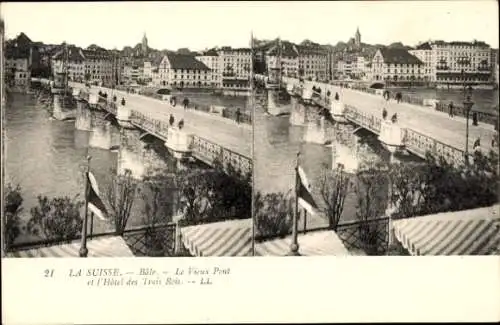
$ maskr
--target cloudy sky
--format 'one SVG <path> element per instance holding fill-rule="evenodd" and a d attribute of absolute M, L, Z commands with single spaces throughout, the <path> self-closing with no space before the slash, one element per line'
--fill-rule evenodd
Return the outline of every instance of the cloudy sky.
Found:
<path fill-rule="evenodd" d="M 121 48 L 126 45 L 133 46 L 138 43 L 146 31 L 150 46 L 159 49 L 177 49 L 183 47 L 198 50 L 217 45 L 248 46 L 251 30 L 258 39 L 267 39 L 279 36 L 290 41 L 299 42 L 307 38 L 323 44 L 347 41 L 359 26 L 363 42 L 374 44 L 388 44 L 399 40 L 408 45 L 414 45 L 423 40 L 434 39 L 471 41 L 475 39 L 485 41 L 493 47 L 498 48 L 498 11 L 497 2 L 493 0 L 476 0 L 472 1 L 414 1 L 284 2 L 136 2 L 38 3 L 2 3 L 0 13 L 5 22 L 7 39 L 24 32 L 33 40 L 48 43 L 60 43 L 64 41 L 81 46 L 87 46 L 94 43 L 107 48 Z"/>

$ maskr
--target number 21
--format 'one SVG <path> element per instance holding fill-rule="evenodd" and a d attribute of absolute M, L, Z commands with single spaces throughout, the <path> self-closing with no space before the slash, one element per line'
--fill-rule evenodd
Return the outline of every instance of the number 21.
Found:
<path fill-rule="evenodd" d="M 54 273 L 54 270 L 52 269 L 46 269 L 44 272 L 45 277 L 52 277 Z"/>

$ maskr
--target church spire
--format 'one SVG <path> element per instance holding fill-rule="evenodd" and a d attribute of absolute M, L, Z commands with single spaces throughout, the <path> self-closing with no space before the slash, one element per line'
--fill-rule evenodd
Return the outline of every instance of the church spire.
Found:
<path fill-rule="evenodd" d="M 361 44 L 361 35 L 359 30 L 359 26 L 358 26 L 356 31 L 355 38 L 355 42 L 356 46 L 360 46 Z"/>

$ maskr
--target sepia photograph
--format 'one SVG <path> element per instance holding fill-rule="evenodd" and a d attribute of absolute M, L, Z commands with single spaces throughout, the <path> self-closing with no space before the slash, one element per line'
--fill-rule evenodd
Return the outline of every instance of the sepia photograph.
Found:
<path fill-rule="evenodd" d="M 362 2 L 318 2 L 310 12 L 331 12 L 332 18 L 323 22 L 324 30 L 314 30 L 314 17 L 301 17 L 303 2 L 265 2 L 255 6 L 245 3 L 200 3 L 162 2 L 112 4 L 117 18 L 112 23 L 96 3 L 2 3 L 2 208 L 3 252 L 6 257 L 124 257 L 335 256 L 498 255 L 500 242 L 498 140 L 498 29 L 480 27 L 476 22 L 491 2 L 481 0 L 468 23 L 465 2 L 430 3 L 406 2 L 406 17 L 418 11 L 440 29 L 411 27 L 406 34 L 387 24 L 402 3 L 387 1 L 373 6 Z M 226 26 L 211 26 L 212 19 L 224 17 L 224 9 L 231 13 L 230 24 L 247 13 L 264 19 L 232 31 Z M 165 33 L 165 21 L 179 22 L 199 5 L 208 15 L 197 15 L 194 28 Z M 494 14 L 480 18 L 497 27 Z M 23 17 L 27 8 L 42 14 Z M 290 17 L 278 14 L 289 4 Z M 304 23 L 299 29 L 296 24 L 300 16 Z"/>
<path fill-rule="evenodd" d="M 276 18 L 288 27 L 272 27 L 254 36 L 254 56 L 256 95 L 254 114 L 254 208 L 257 255 L 328 255 L 333 256 L 498 255 L 500 242 L 498 155 L 498 23 L 493 11 L 489 16 L 479 8 L 489 2 L 479 1 L 472 11 L 493 27 L 471 22 L 471 15 L 461 10 L 467 6 L 465 2 L 428 3 L 388 1 L 377 4 L 358 2 L 320 3 L 318 8 L 331 13 L 332 19 L 324 22 L 324 28 L 305 34 L 314 17 L 300 19 L 307 21 L 296 35 L 293 18 Z M 385 21 L 393 21 L 396 12 L 409 21 L 401 30 Z M 421 23 L 411 18 L 420 14 L 440 29 L 419 28 Z"/>
<path fill-rule="evenodd" d="M 258 323 L 499 321 L 500 249 L 499 24 L 498 0 L 387 1 L 191 1 L 1 2 L 0 7 L 0 76 L 2 297 L 2 324 Z"/>
<path fill-rule="evenodd" d="M 148 24 L 148 15 L 137 15 L 133 37 L 124 31 L 130 30 L 128 18 L 118 22 L 113 33 L 102 34 L 109 26 L 108 15 L 95 3 L 4 3 L 2 7 L 2 81 L 3 155 L 4 159 L 3 208 L 4 249 L 8 257 L 102 257 L 243 256 L 250 255 L 251 228 L 252 156 L 252 113 L 248 102 L 252 72 L 251 65 L 250 31 L 240 47 L 220 41 L 208 44 L 199 33 L 194 40 L 183 36 L 172 42 L 156 31 L 164 29 L 163 22 L 170 19 L 169 3 L 127 4 L 114 3 L 113 7 L 135 19 L 136 15 L 129 6 L 160 11 L 161 20 Z M 91 23 L 91 27 L 72 23 L 81 19 L 83 9 Z M 39 15 L 33 20 L 23 18 L 26 10 L 38 11 Z M 182 11 L 193 4 L 174 3 Z M 51 26 L 43 32 L 38 28 L 47 23 Z M 91 21 L 96 12 L 103 19 Z"/>

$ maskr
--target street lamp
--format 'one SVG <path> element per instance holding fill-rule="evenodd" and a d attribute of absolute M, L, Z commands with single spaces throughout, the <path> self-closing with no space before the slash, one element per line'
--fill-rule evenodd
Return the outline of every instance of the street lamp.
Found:
<path fill-rule="evenodd" d="M 471 101 L 471 97 L 472 96 L 468 95 L 463 103 L 466 111 L 466 134 L 465 153 L 465 160 L 467 164 L 468 162 L 468 148 L 469 126 L 469 116 L 471 109 L 474 104 L 475 103 Z"/>

